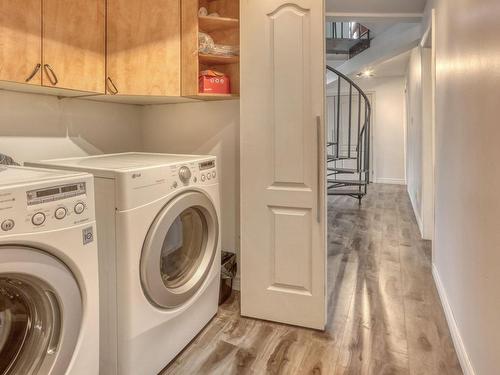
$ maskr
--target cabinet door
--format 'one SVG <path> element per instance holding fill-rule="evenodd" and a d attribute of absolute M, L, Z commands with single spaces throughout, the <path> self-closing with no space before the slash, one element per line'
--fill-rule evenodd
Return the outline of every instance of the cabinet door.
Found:
<path fill-rule="evenodd" d="M 105 0 L 43 0 L 43 77 L 42 82 L 44 86 L 65 88 L 83 91 L 103 93 L 105 80 Z"/>
<path fill-rule="evenodd" d="M 41 27 L 42 23 L 41 12 L 41 0 L 0 0 L 0 80 L 37 84 L 41 83 L 40 67 L 41 59 Z"/>
<path fill-rule="evenodd" d="M 325 96 L 324 89 L 325 66 L 324 53 L 324 9 L 322 0 L 242 0 L 241 5 L 241 122 L 240 137 L 241 167 L 241 315 L 319 329 L 323 329 L 326 321 L 326 213 L 325 146 L 323 125 Z"/>
<path fill-rule="evenodd" d="M 107 88 L 109 93 L 116 93 L 128 95 L 143 95 L 176 96 L 180 95 L 180 0 L 108 0 L 107 35 Z"/>

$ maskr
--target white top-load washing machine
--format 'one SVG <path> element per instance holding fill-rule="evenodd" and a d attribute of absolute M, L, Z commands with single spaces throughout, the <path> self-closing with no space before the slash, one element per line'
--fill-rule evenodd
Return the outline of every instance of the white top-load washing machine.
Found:
<path fill-rule="evenodd" d="M 95 234 L 93 177 L 89 174 L 17 167 L 0 167 L 0 374 L 75 375 L 97 375 L 99 360 L 99 307 L 98 284 L 98 255 Z"/>
<path fill-rule="evenodd" d="M 220 263 L 219 189 L 215 156 L 201 156 L 137 153 L 126 153 L 47 161 L 35 164 L 48 167 L 91 172 L 95 177 L 96 200 L 101 266 L 101 288 L 103 304 L 101 342 L 102 374 L 147 375 L 157 374 L 194 338 L 216 313 L 218 306 Z"/>

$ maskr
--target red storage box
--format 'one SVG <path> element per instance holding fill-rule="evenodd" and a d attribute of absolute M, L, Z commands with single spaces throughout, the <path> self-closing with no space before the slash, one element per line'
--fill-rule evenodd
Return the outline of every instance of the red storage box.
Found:
<path fill-rule="evenodd" d="M 230 83 L 230 78 L 223 73 L 211 70 L 205 70 L 200 73 L 199 82 L 199 93 L 218 94 L 231 94 Z"/>

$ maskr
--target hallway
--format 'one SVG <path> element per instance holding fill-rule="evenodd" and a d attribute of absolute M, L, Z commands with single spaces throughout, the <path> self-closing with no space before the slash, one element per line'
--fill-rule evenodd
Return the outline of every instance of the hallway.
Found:
<path fill-rule="evenodd" d="M 332 336 L 337 333 L 338 359 L 335 374 L 423 374 L 427 375 L 462 374 L 459 365 L 432 276 L 431 259 L 431 242 L 421 240 L 419 231 L 405 186 L 372 184 L 360 210 L 355 199 L 343 197 L 330 197 L 329 208 L 329 285 L 334 286 L 329 295 L 329 322 L 327 330 Z"/>
<path fill-rule="evenodd" d="M 421 240 L 409 199 L 404 186 L 375 184 L 370 186 L 360 209 L 356 200 L 346 197 L 329 197 L 329 285 L 333 288 L 329 290 L 328 325 L 325 333 L 240 317 L 236 297 L 221 307 L 218 314 L 197 338 L 172 363 L 163 374 L 346 374 L 354 375 L 371 374 L 453 375 L 462 373 L 455 352 L 437 293 L 432 279 L 430 242 Z"/>

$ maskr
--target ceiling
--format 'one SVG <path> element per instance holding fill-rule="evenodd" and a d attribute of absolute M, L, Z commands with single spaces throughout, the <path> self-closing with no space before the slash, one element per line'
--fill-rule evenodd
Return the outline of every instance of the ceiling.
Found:
<path fill-rule="evenodd" d="M 375 77 L 380 77 L 378 78 L 386 77 L 403 76 L 406 74 L 411 53 L 411 50 L 384 61 L 376 65 L 370 67 L 370 70 L 373 71 Z"/>
<path fill-rule="evenodd" d="M 326 0 L 326 8 L 327 12 L 342 13 L 423 13 L 425 6 L 427 0 Z"/>
<path fill-rule="evenodd" d="M 359 20 L 359 22 L 370 30 L 370 34 L 371 38 L 373 38 L 388 30 L 391 27 L 398 23 L 398 21 L 396 20 L 383 20 L 371 21 Z"/>

